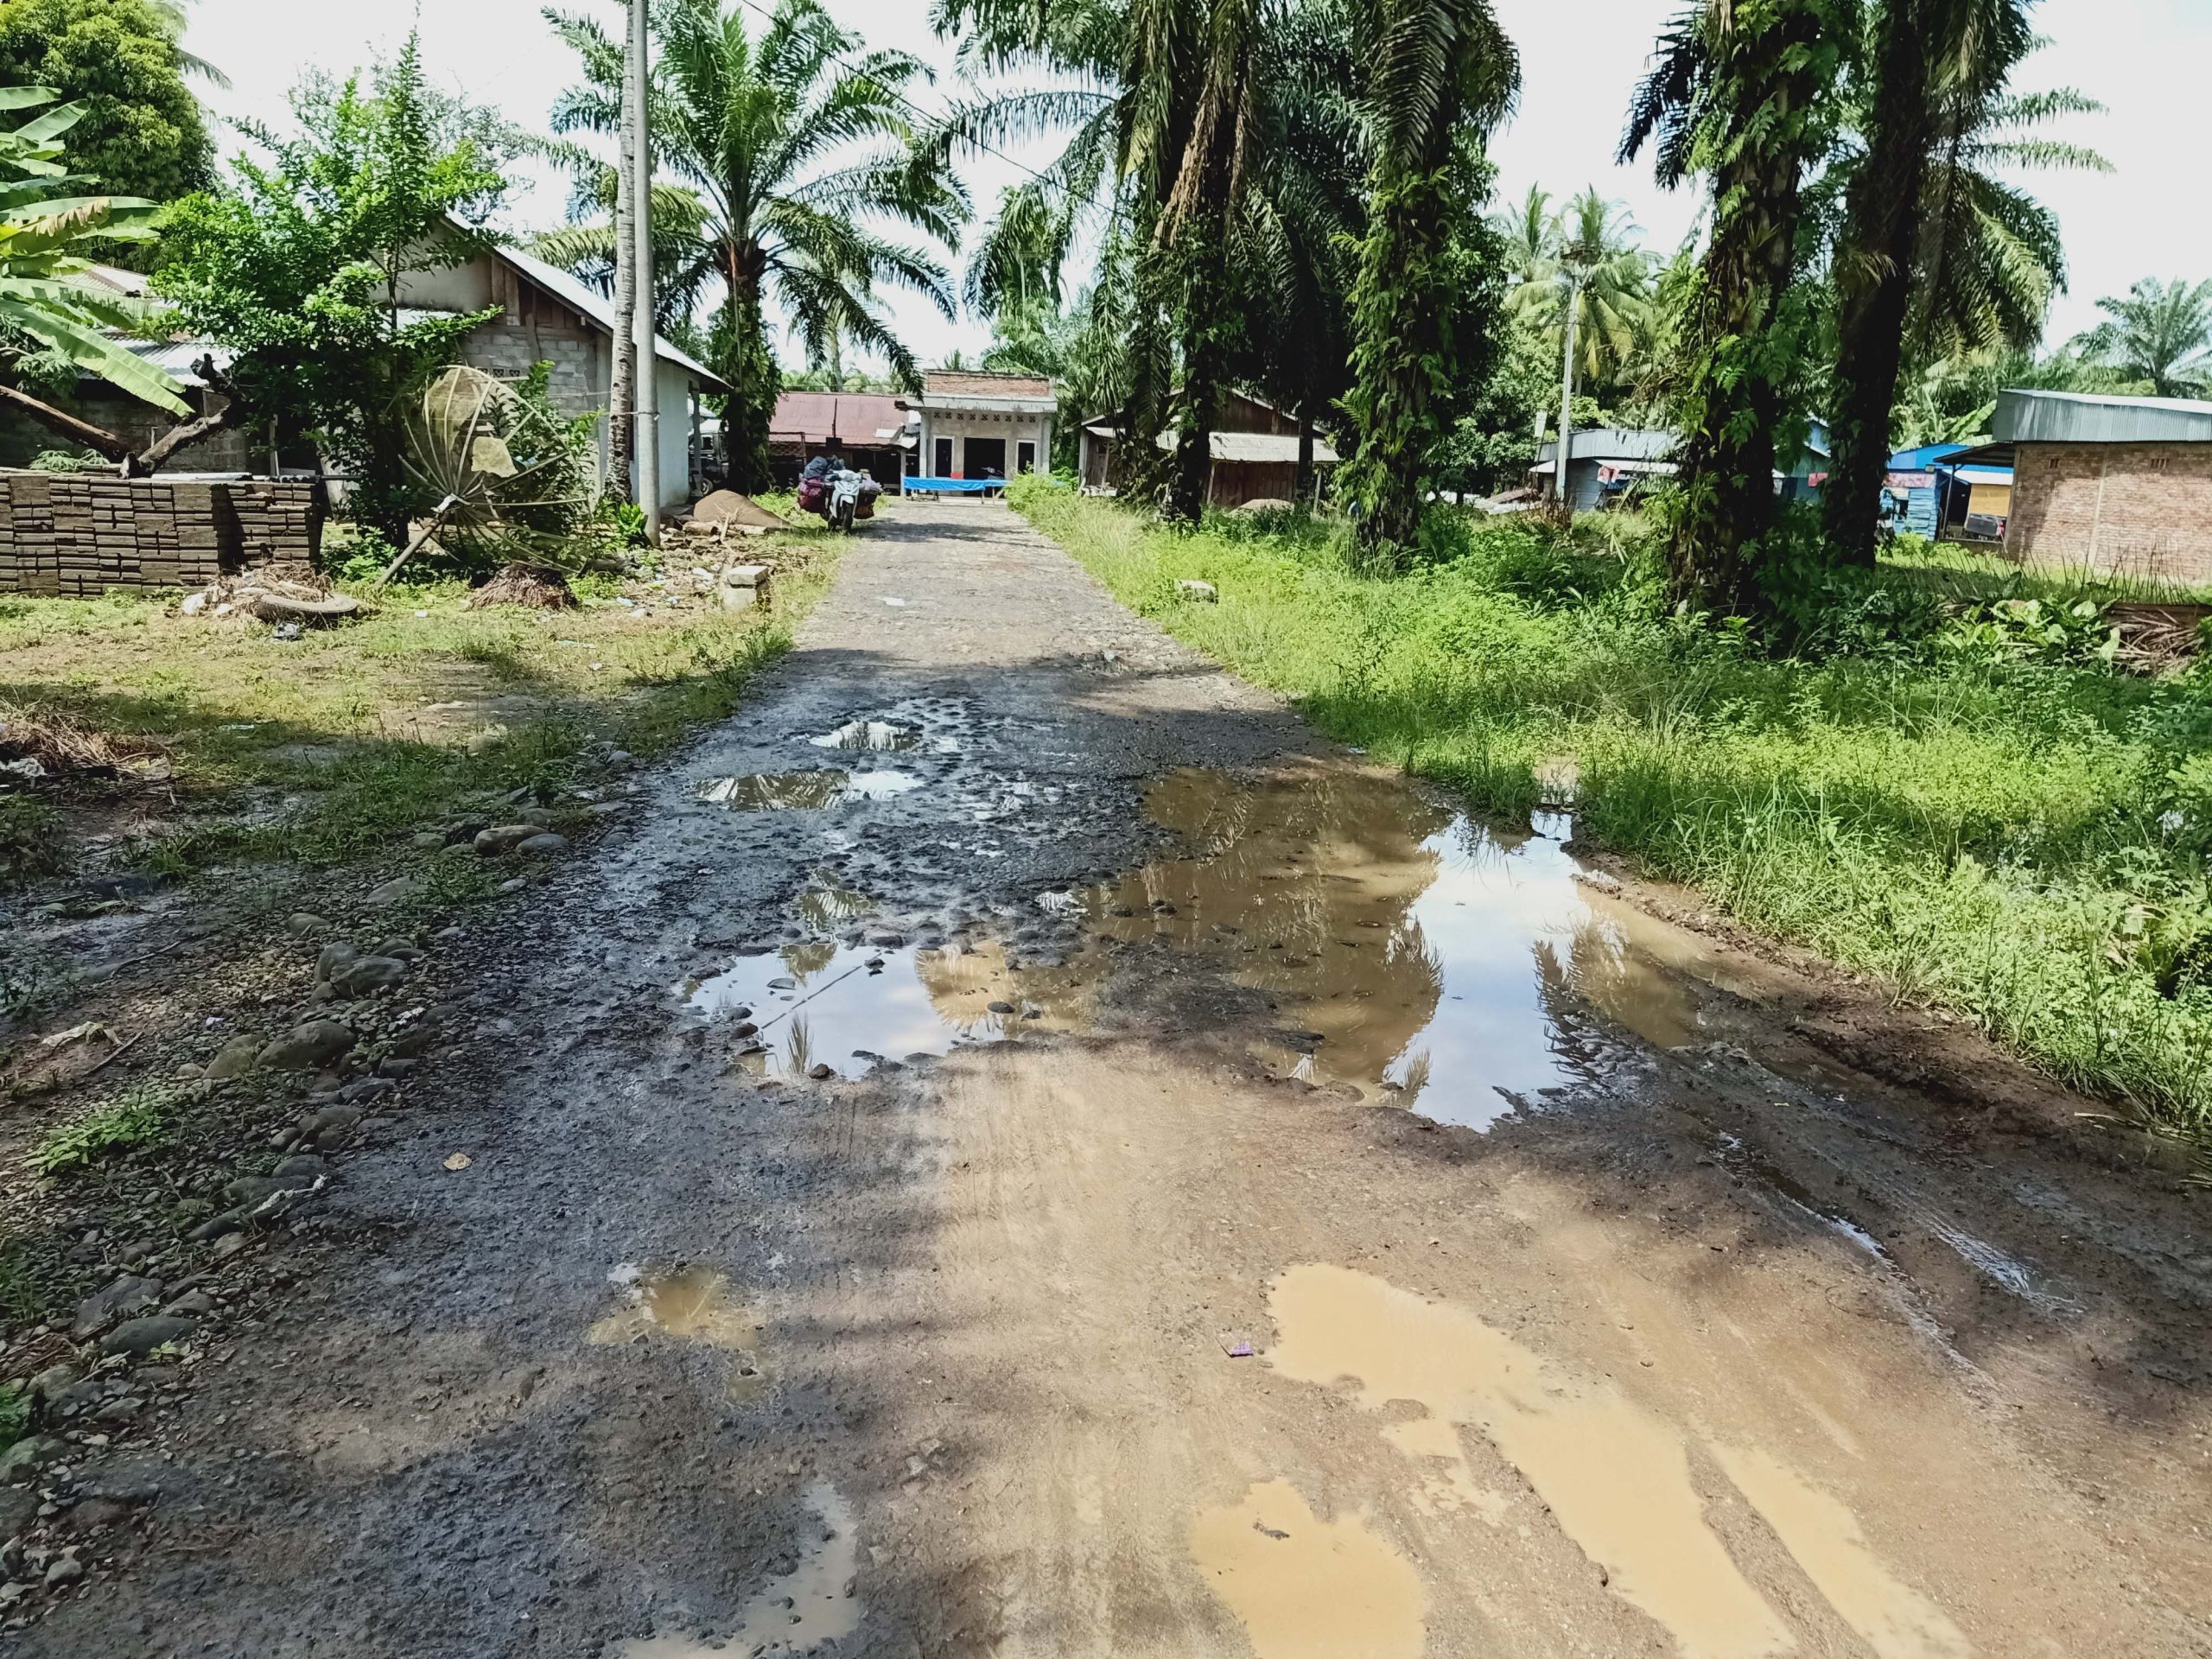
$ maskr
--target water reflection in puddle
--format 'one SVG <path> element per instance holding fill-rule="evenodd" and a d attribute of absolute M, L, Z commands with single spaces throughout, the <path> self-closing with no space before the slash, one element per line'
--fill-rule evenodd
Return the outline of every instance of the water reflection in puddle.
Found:
<path fill-rule="evenodd" d="M 796 1566 L 769 1582 L 744 1606 L 738 1626 L 726 1639 L 675 1633 L 629 1640 L 607 1649 L 607 1659 L 786 1659 L 851 1637 L 859 1628 L 863 1611 L 854 1584 L 859 1570 L 857 1523 L 849 1500 L 825 1481 L 806 1486 L 801 1498 L 811 1518 L 802 1528 Z"/>
<path fill-rule="evenodd" d="M 1148 815 L 1184 836 L 1195 850 L 1153 863 L 1089 896 L 1090 925 L 1116 939 L 1154 939 L 1225 957 L 1238 981 L 1267 993 L 1285 1020 L 1305 1028 L 1278 1058 L 1309 1078 L 1399 1085 L 1405 1103 L 1439 1120 L 1482 1128 L 1530 1096 L 1592 1081 L 1633 1055 L 1611 1028 L 1623 1028 L 1662 1047 L 1700 1039 L 1700 999 L 1689 979 L 1720 976 L 1698 941 L 1576 880 L 1581 866 L 1561 846 L 1567 820 L 1541 815 L 1533 834 L 1500 833 L 1434 804 L 1402 783 L 1367 771 L 1316 764 L 1246 780 L 1196 770 L 1170 774 L 1147 798 Z"/>
<path fill-rule="evenodd" d="M 766 1076 L 786 1081 L 807 1076 L 822 1065 L 847 1079 L 864 1076 L 882 1062 L 946 1054 L 957 1046 L 1001 1041 L 1024 1029 L 1074 1029 L 1091 1023 L 1100 973 L 1088 959 L 1053 970 L 1010 970 L 1001 946 L 878 949 L 804 940 L 770 955 L 741 958 L 721 973 L 677 987 L 695 1011 L 709 1017 L 737 1017 L 754 1029 L 741 1033 L 740 1061 Z"/>
<path fill-rule="evenodd" d="M 751 1361 L 763 1325 L 751 1312 L 732 1304 L 726 1274 L 703 1265 L 658 1266 L 623 1263 L 611 1272 L 608 1279 L 622 1291 L 626 1306 L 594 1323 L 587 1335 L 594 1345 L 620 1345 L 659 1336 L 700 1343 L 737 1357 L 740 1362 L 727 1389 L 732 1400 L 753 1399 L 766 1387 L 765 1371 Z"/>
<path fill-rule="evenodd" d="M 695 799 L 742 810 L 820 810 L 858 801 L 890 798 L 920 786 L 919 779 L 891 770 L 852 771 L 824 769 L 728 776 L 702 779 L 695 785 Z"/>
<path fill-rule="evenodd" d="M 1706 1038 L 1700 982 L 1727 985 L 1727 969 L 1702 943 L 1577 880 L 1581 867 L 1563 848 L 1567 820 L 1548 815 L 1528 833 L 1497 832 L 1433 803 L 1405 783 L 1369 769 L 1315 762 L 1250 777 L 1192 770 L 1168 774 L 1146 797 L 1147 812 L 1187 849 L 1095 888 L 1040 893 L 1035 906 L 1116 943 L 1159 944 L 1213 957 L 1235 981 L 1266 995 L 1274 1030 L 1257 1046 L 1266 1058 L 1298 1076 L 1380 1091 L 1440 1122 L 1483 1128 L 1516 1107 L 1605 1080 L 1649 1059 L 1643 1043 L 1672 1048 Z M 702 1014 L 749 1009 L 750 1064 L 779 1078 L 825 1066 L 849 1078 L 889 1060 L 1001 1039 L 1020 1028 L 1086 1028 L 1113 958 L 1094 943 L 1053 966 L 1009 969 L 998 945 L 876 950 L 814 938 L 677 988 Z M 904 776 L 821 771 L 723 780 L 730 804 L 833 804 L 865 779 Z M 798 905 L 814 931 L 828 935 L 867 910 L 868 899 L 819 874 Z"/>
<path fill-rule="evenodd" d="M 855 720 L 808 741 L 815 747 L 850 751 L 899 752 L 923 748 L 926 741 L 919 732 L 887 721 L 869 720 Z"/>

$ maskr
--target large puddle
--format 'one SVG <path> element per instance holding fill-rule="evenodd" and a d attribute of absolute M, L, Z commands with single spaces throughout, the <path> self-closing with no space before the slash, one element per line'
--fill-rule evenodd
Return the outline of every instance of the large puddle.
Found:
<path fill-rule="evenodd" d="M 1713 1459 L 1838 1613 L 1881 1659 L 1963 1659 L 1970 1649 L 1943 1611 L 1893 1573 L 1870 1549 L 1851 1510 L 1764 1451 L 1702 1440 L 1659 1417 L 1607 1381 L 1580 1374 L 1540 1356 L 1467 1310 L 1427 1300 L 1358 1270 L 1314 1263 L 1290 1268 L 1270 1287 L 1269 1306 L 1279 1336 L 1267 1362 L 1284 1376 L 1318 1385 L 1353 1384 L 1361 1406 L 1377 1414 L 1381 1436 L 1408 1458 L 1414 1479 L 1434 1486 L 1433 1465 L 1447 1465 L 1444 1489 L 1474 1487 L 1461 1433 L 1478 1434 L 1517 1470 L 1563 1533 L 1605 1572 L 1608 1588 L 1665 1627 L 1685 1659 L 1762 1659 L 1796 1646 L 1787 1624 L 1745 1574 L 1710 1523 L 1689 1456 L 1694 1443 Z M 1386 1408 L 1402 1402 L 1416 1412 L 1381 1421 Z"/>
<path fill-rule="evenodd" d="M 1293 1066 L 1308 1078 L 1400 1089 L 1403 1103 L 1438 1120 L 1479 1128 L 1549 1093 L 1600 1080 L 1640 1052 L 1620 1033 L 1671 1047 L 1701 1039 L 1696 980 L 1721 981 L 1724 971 L 1697 940 L 1577 880 L 1582 868 L 1562 847 L 1567 821 L 1548 814 L 1528 834 L 1505 834 L 1437 805 L 1402 782 L 1368 771 L 1317 762 L 1247 779 L 1199 770 L 1170 773 L 1146 798 L 1148 816 L 1181 836 L 1191 850 L 1147 865 L 1088 899 L 1091 925 L 1121 940 L 1152 939 L 1223 957 L 1237 981 L 1267 994 L 1282 1023 L 1302 1028 Z"/>
<path fill-rule="evenodd" d="M 1294 1484 L 1280 1480 L 1254 1485 L 1241 1502 L 1200 1512 L 1191 1527 L 1192 1556 L 1211 1587 L 1243 1624 L 1256 1659 L 1420 1659 L 1425 1643 L 1425 1596 L 1417 1571 L 1357 1515 L 1329 1522 L 1316 1517 Z"/>
<path fill-rule="evenodd" d="M 740 810 L 818 810 L 861 801 L 890 798 L 920 786 L 920 780 L 908 774 L 885 769 L 849 771 L 835 768 L 736 775 L 700 779 L 694 788 L 697 800 Z"/>
<path fill-rule="evenodd" d="M 1563 844 L 1567 821 L 1549 815 L 1524 834 L 1498 831 L 1438 805 L 1403 782 L 1369 769 L 1317 761 L 1249 777 L 1188 769 L 1166 775 L 1147 793 L 1146 812 L 1183 845 L 1111 883 L 1039 899 L 1045 910 L 1074 918 L 1091 937 L 1205 955 L 1269 1005 L 1257 1051 L 1280 1068 L 1316 1083 L 1348 1083 L 1441 1121 L 1475 1128 L 1644 1064 L 1649 1049 L 1702 1039 L 1700 982 L 1727 984 L 1726 969 L 1695 937 L 1659 922 L 1589 884 Z M 801 1077 L 822 1066 L 854 1077 L 880 1064 L 1043 1028 L 1080 1029 L 1090 1023 L 1112 957 L 1103 949 L 1079 949 L 1053 964 L 1009 968 L 999 946 L 877 951 L 816 938 L 680 987 L 696 1011 L 747 1020 L 757 1029 L 741 1033 L 758 1066 L 778 1077 Z M 820 807 L 883 788 L 891 774 L 820 771 L 718 780 L 710 797 L 741 807 Z M 818 934 L 864 913 L 868 900 L 823 881 L 804 894 L 799 909 Z M 840 729 L 856 746 L 874 741 L 868 721 Z"/>

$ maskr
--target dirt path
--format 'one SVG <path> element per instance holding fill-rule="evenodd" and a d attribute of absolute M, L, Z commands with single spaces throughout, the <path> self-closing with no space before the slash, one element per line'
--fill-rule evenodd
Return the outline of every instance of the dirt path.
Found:
<path fill-rule="evenodd" d="M 1283 710 L 1123 611 L 1001 506 L 911 505 L 874 526 L 751 709 L 658 778 L 648 813 L 474 944 L 472 997 L 434 1014 L 456 1048 L 277 1253 L 293 1300 L 214 1362 L 175 1432 L 113 1471 L 160 1489 L 143 1554 L 18 1639 L 41 1655 L 454 1656 L 1343 1656 L 2179 1655 L 2212 1652 L 2212 1260 L 2197 1197 L 2059 1127 L 2070 1105 L 1955 1040 L 1979 1085 L 1936 1101 L 1840 1065 L 1840 1047 L 1895 1077 L 1928 1070 L 1929 1036 L 1834 988 L 1654 919 L 1579 872 L 1557 836 L 1494 833 L 1314 739 Z"/>

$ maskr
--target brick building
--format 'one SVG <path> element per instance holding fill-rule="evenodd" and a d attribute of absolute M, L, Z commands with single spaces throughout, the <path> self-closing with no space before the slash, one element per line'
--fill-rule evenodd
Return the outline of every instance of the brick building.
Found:
<path fill-rule="evenodd" d="M 2001 394 L 1993 424 L 1997 440 L 2012 449 L 2013 478 L 2005 537 L 2007 556 L 2030 567 L 2194 586 L 2212 585 L 2212 403 L 2009 390 Z"/>

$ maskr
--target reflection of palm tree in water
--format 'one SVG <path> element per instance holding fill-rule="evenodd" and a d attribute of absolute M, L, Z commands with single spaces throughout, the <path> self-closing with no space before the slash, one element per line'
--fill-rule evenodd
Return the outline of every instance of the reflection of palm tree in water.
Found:
<path fill-rule="evenodd" d="M 1245 782 L 1201 771 L 1172 773 L 1147 795 L 1147 814 L 1185 838 L 1191 855 L 1154 861 L 1092 897 L 1090 918 L 1097 930 L 1125 941 L 1159 938 L 1183 948 L 1231 956 L 1239 982 L 1266 995 L 1282 1014 L 1323 1036 L 1316 1069 L 1327 1077 L 1376 1083 L 1434 1018 L 1441 994 L 1441 969 L 1410 910 L 1436 879 L 1441 860 L 1429 842 L 1453 817 L 1402 785 L 1362 772 L 1307 764 Z"/>

